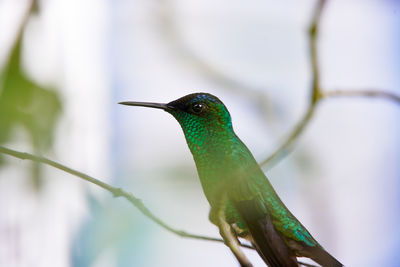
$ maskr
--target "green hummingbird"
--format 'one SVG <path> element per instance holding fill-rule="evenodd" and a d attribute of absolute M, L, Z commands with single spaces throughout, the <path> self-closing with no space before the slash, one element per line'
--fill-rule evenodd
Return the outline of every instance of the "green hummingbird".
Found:
<path fill-rule="evenodd" d="M 226 245 L 231 249 L 241 266 L 253 266 L 240 249 L 239 237 L 249 240 L 267 265 L 273 267 L 291 267 L 300 265 L 296 257 L 308 257 L 324 267 L 344 266 L 326 251 L 311 235 L 282 202 L 250 151 L 234 132 L 230 114 L 223 102 L 213 95 L 206 93 L 192 93 L 166 104 L 139 102 L 120 102 L 120 104 L 161 109 L 171 114 L 181 125 L 189 148 L 193 156 L 204 193 L 211 207 L 209 217 L 210 221 L 218 227 Z"/>

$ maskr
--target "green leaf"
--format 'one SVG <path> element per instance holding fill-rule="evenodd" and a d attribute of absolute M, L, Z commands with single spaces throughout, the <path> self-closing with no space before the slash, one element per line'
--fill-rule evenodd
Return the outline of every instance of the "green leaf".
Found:
<path fill-rule="evenodd" d="M 15 134 L 18 129 L 24 129 L 28 135 L 35 152 L 43 152 L 49 149 L 53 143 L 55 127 L 61 111 L 61 102 L 58 93 L 52 89 L 41 86 L 32 81 L 23 71 L 21 67 L 21 37 L 13 49 L 9 62 L 0 75 L 0 145 L 15 139 Z M 38 174 L 38 169 L 33 171 Z M 0 165 L 2 162 L 0 157 Z"/>

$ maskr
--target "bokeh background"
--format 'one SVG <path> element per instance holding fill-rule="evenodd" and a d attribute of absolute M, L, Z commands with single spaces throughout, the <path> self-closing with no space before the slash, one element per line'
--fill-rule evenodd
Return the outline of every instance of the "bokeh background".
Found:
<path fill-rule="evenodd" d="M 252 1 L 126 0 L 44 0 L 35 2 L 28 0 L 0 0 L 0 144 L 10 148 L 40 154 L 131 192 L 167 223 L 177 228 L 199 234 L 218 236 L 218 231 L 208 220 L 208 205 L 202 192 L 193 161 L 178 123 L 167 113 L 155 110 L 122 106 L 116 102 L 129 100 L 167 102 L 189 93 L 203 91 L 217 95 L 229 107 L 236 132 L 260 161 L 264 160 L 284 139 L 306 110 L 309 102 L 311 75 L 307 32 L 315 2 L 310 0 L 292 1 L 256 0 Z M 321 244 L 347 266 L 397 266 L 400 261 L 400 148 L 400 108 L 398 104 L 380 99 L 342 98 L 324 100 L 318 108 L 310 124 L 296 142 L 292 153 L 266 172 L 283 201 Z M 0 155 L 0 266 L 92 266 L 234 266 L 238 263 L 222 244 L 181 238 L 166 231 L 145 217 L 123 199 L 114 199 L 108 192 L 59 170 Z M 400 93 L 400 2 L 395 0 L 336 0 L 328 2 L 322 17 L 319 42 L 321 85 L 323 89 L 374 89 Z M 254 251 L 245 250 L 255 266 L 264 266 Z"/>

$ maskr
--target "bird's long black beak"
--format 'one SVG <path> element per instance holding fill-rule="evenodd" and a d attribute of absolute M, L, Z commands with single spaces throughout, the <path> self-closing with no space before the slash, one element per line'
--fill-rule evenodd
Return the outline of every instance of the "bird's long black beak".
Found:
<path fill-rule="evenodd" d="M 124 102 L 119 102 L 119 104 L 133 106 L 149 107 L 152 108 L 162 109 L 166 111 L 171 111 L 174 109 L 173 107 L 168 105 L 168 104 L 157 103 L 143 102 L 137 102 L 128 101 Z"/>

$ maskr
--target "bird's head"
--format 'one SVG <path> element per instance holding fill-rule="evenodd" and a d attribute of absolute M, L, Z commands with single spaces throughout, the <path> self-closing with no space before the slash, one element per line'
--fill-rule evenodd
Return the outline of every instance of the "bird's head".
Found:
<path fill-rule="evenodd" d="M 166 104 L 141 102 L 121 102 L 120 104 L 135 106 L 141 106 L 162 109 L 174 116 L 181 126 L 184 132 L 189 145 L 201 145 L 209 137 L 222 132 L 233 132 L 230 114 L 224 104 L 217 97 L 207 93 L 193 93 L 180 98 Z"/>

